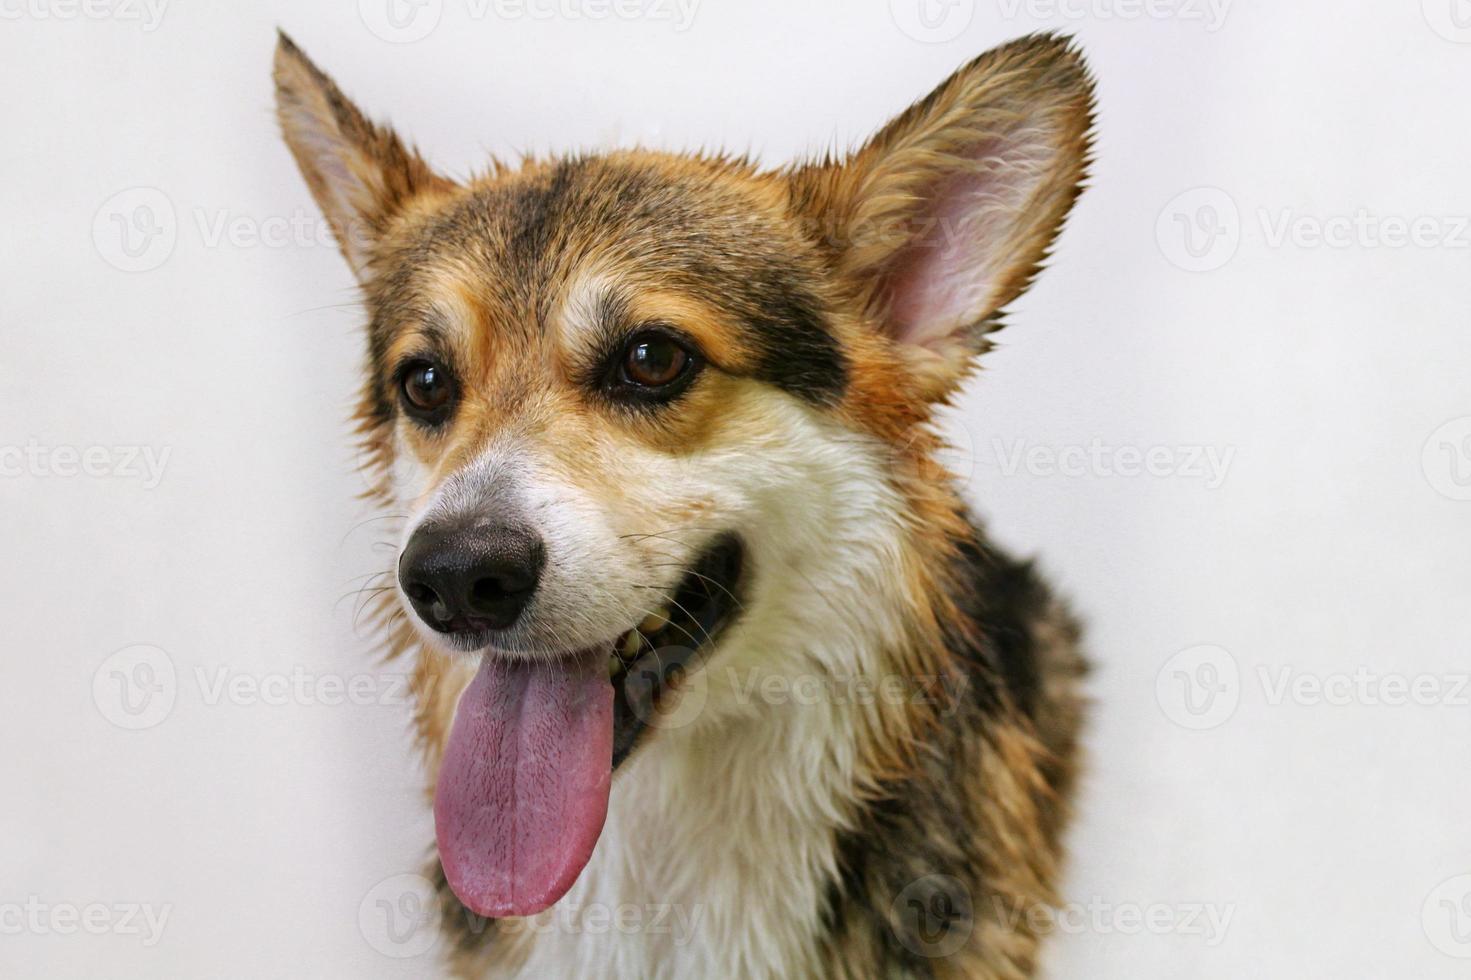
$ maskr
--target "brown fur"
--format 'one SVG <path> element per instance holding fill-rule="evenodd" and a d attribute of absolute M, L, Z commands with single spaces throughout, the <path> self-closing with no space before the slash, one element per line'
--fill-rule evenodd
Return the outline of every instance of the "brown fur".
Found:
<path fill-rule="evenodd" d="M 831 890 L 823 957 L 829 977 L 1031 977 L 1039 938 L 1028 911 L 1053 904 L 1082 710 L 1077 627 L 1031 571 L 988 546 L 935 457 L 934 412 L 967 376 L 1004 308 L 1035 275 L 1082 183 L 1091 124 L 1091 86 L 1078 53 L 1053 37 L 1039 36 L 1008 44 L 964 67 L 850 157 L 765 172 L 742 160 L 638 151 L 501 166 L 459 185 L 437 175 L 390 131 L 372 124 L 284 37 L 275 62 L 281 121 L 289 144 L 361 282 L 370 315 L 368 376 L 358 410 L 359 433 L 380 480 L 372 495 L 389 501 L 387 474 L 397 452 L 412 453 L 438 484 L 499 433 L 514 432 L 547 447 L 571 482 L 599 486 L 614 510 L 640 507 L 638 455 L 716 445 L 762 420 L 744 407 L 758 388 L 773 385 L 890 447 L 890 479 L 906 504 L 907 546 L 892 585 L 908 611 L 905 641 L 881 652 L 877 672 L 957 680 L 971 693 L 952 717 L 933 705 L 873 706 L 858 725 L 862 774 L 848 831 L 839 839 L 840 877 Z M 905 344 L 893 328 L 894 283 L 917 261 L 933 188 L 963 177 L 978 148 L 1014 137 L 1024 127 L 1041 128 L 1052 157 L 1000 249 L 1010 260 L 973 316 L 930 345 Z M 591 274 L 612 291 L 592 320 L 680 323 L 719 368 L 670 414 L 642 415 L 601 404 L 578 380 L 597 359 L 598 329 L 567 331 L 565 312 Z M 434 771 L 469 668 L 418 641 L 393 591 L 384 591 L 375 608 L 391 656 L 413 655 L 419 737 Z M 397 423 L 391 391 L 394 365 L 425 346 L 452 351 L 468 396 L 447 432 L 429 434 Z M 895 897 L 917 881 L 922 903 L 951 901 L 936 874 L 960 880 L 969 902 L 967 942 L 943 958 L 924 957 Z M 498 930 L 459 908 L 446 890 L 463 973 L 525 954 L 518 941 L 488 942 Z M 691 498 L 658 517 L 671 526 L 700 524 L 710 502 Z"/>

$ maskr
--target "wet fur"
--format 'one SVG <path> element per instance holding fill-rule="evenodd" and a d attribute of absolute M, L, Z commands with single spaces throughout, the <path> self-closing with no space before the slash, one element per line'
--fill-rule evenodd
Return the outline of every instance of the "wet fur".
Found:
<path fill-rule="evenodd" d="M 364 288 L 370 357 L 357 419 L 381 502 L 411 524 L 491 452 L 535 459 L 528 481 L 554 510 L 593 501 L 610 528 L 643 531 L 645 544 L 604 543 L 610 578 L 639 576 L 666 588 L 712 521 L 737 522 L 752 539 L 753 587 L 745 612 L 698 677 L 705 708 L 693 722 L 649 739 L 615 775 L 607 827 L 591 862 L 561 906 L 670 904 L 700 916 L 692 941 L 678 948 L 668 936 L 545 932 L 475 917 L 441 887 L 453 969 L 461 976 L 1032 977 L 1036 961 L 1038 911 L 1053 903 L 1083 711 L 1077 625 L 1032 569 L 992 547 L 937 461 L 933 414 L 966 378 L 1005 306 L 1035 274 L 1085 175 L 1092 89 L 1077 52 L 1061 40 L 1036 35 L 982 56 L 892 123 L 853 157 L 764 172 L 746 161 L 631 151 L 501 166 L 460 184 L 437 175 L 392 133 L 370 122 L 284 37 L 277 55 L 278 105 L 287 139 Z M 1003 267 L 964 297 L 905 292 L 904 270 L 917 261 L 913 211 L 939 182 L 974 179 L 962 165 L 982 148 L 1030 138 L 1057 151 L 1035 165 L 1047 173 L 1019 208 L 997 210 Z M 577 379 L 608 340 L 649 319 L 681 323 L 720 367 L 670 414 L 642 416 L 603 404 Z M 472 664 L 423 641 L 390 589 L 375 604 L 390 655 L 413 659 L 418 728 L 432 777 Z M 432 439 L 405 427 L 393 405 L 393 364 L 424 344 L 449 351 L 477 394 L 449 434 Z M 811 677 L 840 690 L 860 679 L 899 678 L 910 695 L 898 703 L 774 703 L 749 696 L 751 679 Z M 893 324 L 940 301 L 972 303 L 977 315 L 917 331 Z M 638 615 L 637 594 L 600 596 L 592 620 Z M 934 913 L 960 945 L 936 954 Z M 1023 109 L 1042 96 L 1051 99 L 1041 115 Z"/>

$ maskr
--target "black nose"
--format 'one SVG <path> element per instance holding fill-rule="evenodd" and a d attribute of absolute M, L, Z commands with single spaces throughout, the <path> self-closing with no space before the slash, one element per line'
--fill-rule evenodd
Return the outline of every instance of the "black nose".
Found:
<path fill-rule="evenodd" d="M 544 564 L 544 548 L 540 537 L 522 528 L 506 526 L 443 528 L 424 526 L 414 533 L 399 562 L 399 581 L 418 615 L 433 629 L 447 633 L 466 633 L 509 628 L 532 598 Z"/>

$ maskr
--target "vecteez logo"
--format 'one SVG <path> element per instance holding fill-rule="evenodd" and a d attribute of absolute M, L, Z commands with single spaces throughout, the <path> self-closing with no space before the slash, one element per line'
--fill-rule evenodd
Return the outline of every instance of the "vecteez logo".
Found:
<path fill-rule="evenodd" d="M 107 199 L 94 215 L 92 234 L 94 246 L 103 259 L 116 268 L 126 272 L 143 272 L 158 268 L 171 256 L 177 240 L 177 220 L 172 201 L 158 188 L 141 186 L 125 189 Z"/>
<path fill-rule="evenodd" d="M 1209 272 L 1223 267 L 1235 256 L 1241 240 L 1240 212 L 1233 198 L 1226 191 L 1213 187 L 1199 187 L 1181 193 L 1165 205 L 1156 222 L 1156 240 L 1161 251 L 1171 263 L 1184 270 L 1192 272 Z"/>
<path fill-rule="evenodd" d="M 1471 874 L 1461 874 L 1443 881 L 1428 894 L 1423 904 L 1421 917 L 1424 933 L 1434 948 L 1446 956 L 1458 959 L 1471 959 Z"/>
<path fill-rule="evenodd" d="M 392 43 L 411 43 L 424 39 L 439 25 L 443 12 L 443 0 L 359 0 L 358 7 L 359 17 L 371 33 L 383 40 Z"/>
<path fill-rule="evenodd" d="M 1455 501 L 1471 501 L 1471 416 L 1463 416 L 1444 423 L 1433 432 L 1423 445 L 1421 459 L 1422 471 L 1429 485 L 1442 496 Z"/>
<path fill-rule="evenodd" d="M 903 34 L 914 40 L 924 43 L 944 43 L 960 37 L 972 23 L 976 10 L 975 0 L 890 0 L 890 13 L 895 24 Z"/>
<path fill-rule="evenodd" d="M 1426 21 L 1434 32 L 1445 40 L 1460 44 L 1471 44 L 1471 0 L 1422 0 L 1422 12 Z"/>
<path fill-rule="evenodd" d="M 441 910 L 436 889 L 426 878 L 417 874 L 398 874 L 378 882 L 363 896 L 358 909 L 358 925 L 360 933 L 369 946 L 382 955 L 394 959 L 407 959 L 423 956 L 435 948 L 440 936 Z"/>
<path fill-rule="evenodd" d="M 1156 676 L 1156 699 L 1165 715 L 1176 724 L 1186 729 L 1202 731 L 1216 728 L 1230 720 L 1239 705 L 1242 685 L 1239 666 L 1234 656 L 1222 646 L 1204 644 L 1188 648 L 1177 653 L 1166 662 Z"/>
<path fill-rule="evenodd" d="M 103 717 L 119 728 L 136 731 L 154 727 L 166 720 L 174 708 L 178 692 L 177 674 L 173 661 L 163 649 L 147 644 L 138 644 L 118 650 L 103 661 L 93 674 L 92 692 L 94 703 Z"/>

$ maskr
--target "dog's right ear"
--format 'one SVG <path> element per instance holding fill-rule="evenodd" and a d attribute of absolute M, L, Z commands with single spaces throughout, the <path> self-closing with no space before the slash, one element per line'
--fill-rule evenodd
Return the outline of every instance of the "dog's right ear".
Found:
<path fill-rule="evenodd" d="M 274 76 L 278 117 L 285 139 L 315 199 L 329 223 L 347 261 L 360 281 L 367 281 L 373 249 L 390 221 L 416 195 L 430 189 L 448 189 L 452 183 L 434 173 L 418 154 L 405 146 L 393 131 L 370 122 L 329 77 L 317 68 L 283 32 L 279 34 L 274 61 Z"/>

